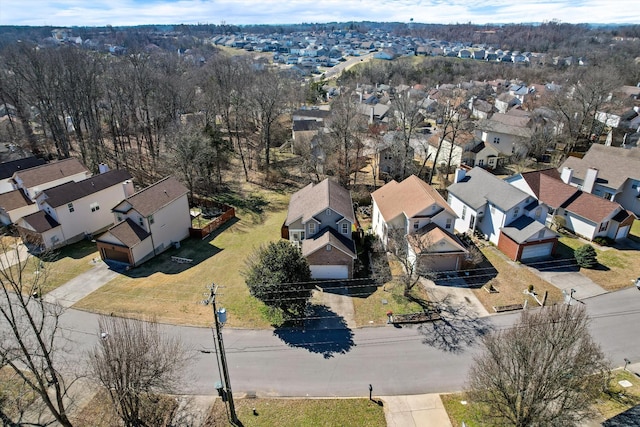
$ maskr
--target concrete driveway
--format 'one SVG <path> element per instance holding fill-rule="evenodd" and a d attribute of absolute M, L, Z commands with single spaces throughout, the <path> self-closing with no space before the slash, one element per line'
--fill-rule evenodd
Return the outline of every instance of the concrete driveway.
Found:
<path fill-rule="evenodd" d="M 45 295 L 44 300 L 51 303 L 57 303 L 64 307 L 70 307 L 114 278 L 120 274 L 116 271 L 112 270 L 107 264 L 100 260 L 96 260 L 93 268 L 79 275 L 52 291 Z"/>
<path fill-rule="evenodd" d="M 571 294 L 574 289 L 573 298 L 579 300 L 607 293 L 607 291 L 587 277 L 579 272 L 579 268 L 576 266 L 574 261 L 568 261 L 565 263 L 551 262 L 547 265 L 543 263 L 536 263 L 536 268 L 528 266 L 527 268 L 532 272 L 555 286 L 561 290 L 567 295 Z"/>

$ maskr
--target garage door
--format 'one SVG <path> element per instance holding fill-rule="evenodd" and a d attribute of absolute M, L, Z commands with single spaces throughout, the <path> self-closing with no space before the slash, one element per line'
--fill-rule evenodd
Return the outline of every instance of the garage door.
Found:
<path fill-rule="evenodd" d="M 103 248 L 103 254 L 105 259 L 126 263 L 128 264 L 129 262 L 128 254 L 126 253 L 113 250 L 105 248 Z"/>
<path fill-rule="evenodd" d="M 345 265 L 310 265 L 311 274 L 312 278 L 317 279 L 348 279 L 348 267 Z"/>
<path fill-rule="evenodd" d="M 533 258 L 550 256 L 553 246 L 553 242 L 549 242 L 551 243 L 546 243 L 537 245 L 527 246 L 524 248 L 521 256 L 521 260 L 524 260 Z"/>

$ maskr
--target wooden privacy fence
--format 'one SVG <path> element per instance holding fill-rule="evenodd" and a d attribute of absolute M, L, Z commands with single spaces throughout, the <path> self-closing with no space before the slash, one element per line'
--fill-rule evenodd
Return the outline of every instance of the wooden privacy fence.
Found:
<path fill-rule="evenodd" d="M 192 206 L 197 206 L 207 208 L 207 209 L 218 210 L 222 212 L 220 215 L 213 219 L 201 228 L 190 228 L 189 231 L 191 237 L 204 238 L 230 220 L 235 217 L 235 208 L 231 206 L 213 201 L 204 199 L 193 198 L 192 201 Z"/>

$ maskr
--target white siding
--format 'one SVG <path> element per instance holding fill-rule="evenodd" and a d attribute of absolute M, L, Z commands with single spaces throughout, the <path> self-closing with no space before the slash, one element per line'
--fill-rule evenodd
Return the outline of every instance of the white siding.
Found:
<path fill-rule="evenodd" d="M 150 230 L 155 248 L 161 250 L 167 249 L 172 243 L 179 242 L 189 236 L 189 228 L 191 225 L 191 219 L 190 215 L 187 194 L 153 214 L 154 224 L 150 225 Z M 145 226 L 147 226 L 148 217 L 145 221 Z"/>

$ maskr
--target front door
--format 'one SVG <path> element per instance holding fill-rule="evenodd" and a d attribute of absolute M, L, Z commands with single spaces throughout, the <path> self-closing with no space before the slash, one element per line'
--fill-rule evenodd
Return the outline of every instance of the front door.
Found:
<path fill-rule="evenodd" d="M 475 231 L 475 221 L 476 217 L 473 215 L 471 215 L 470 219 L 469 228 L 473 231 Z"/>

